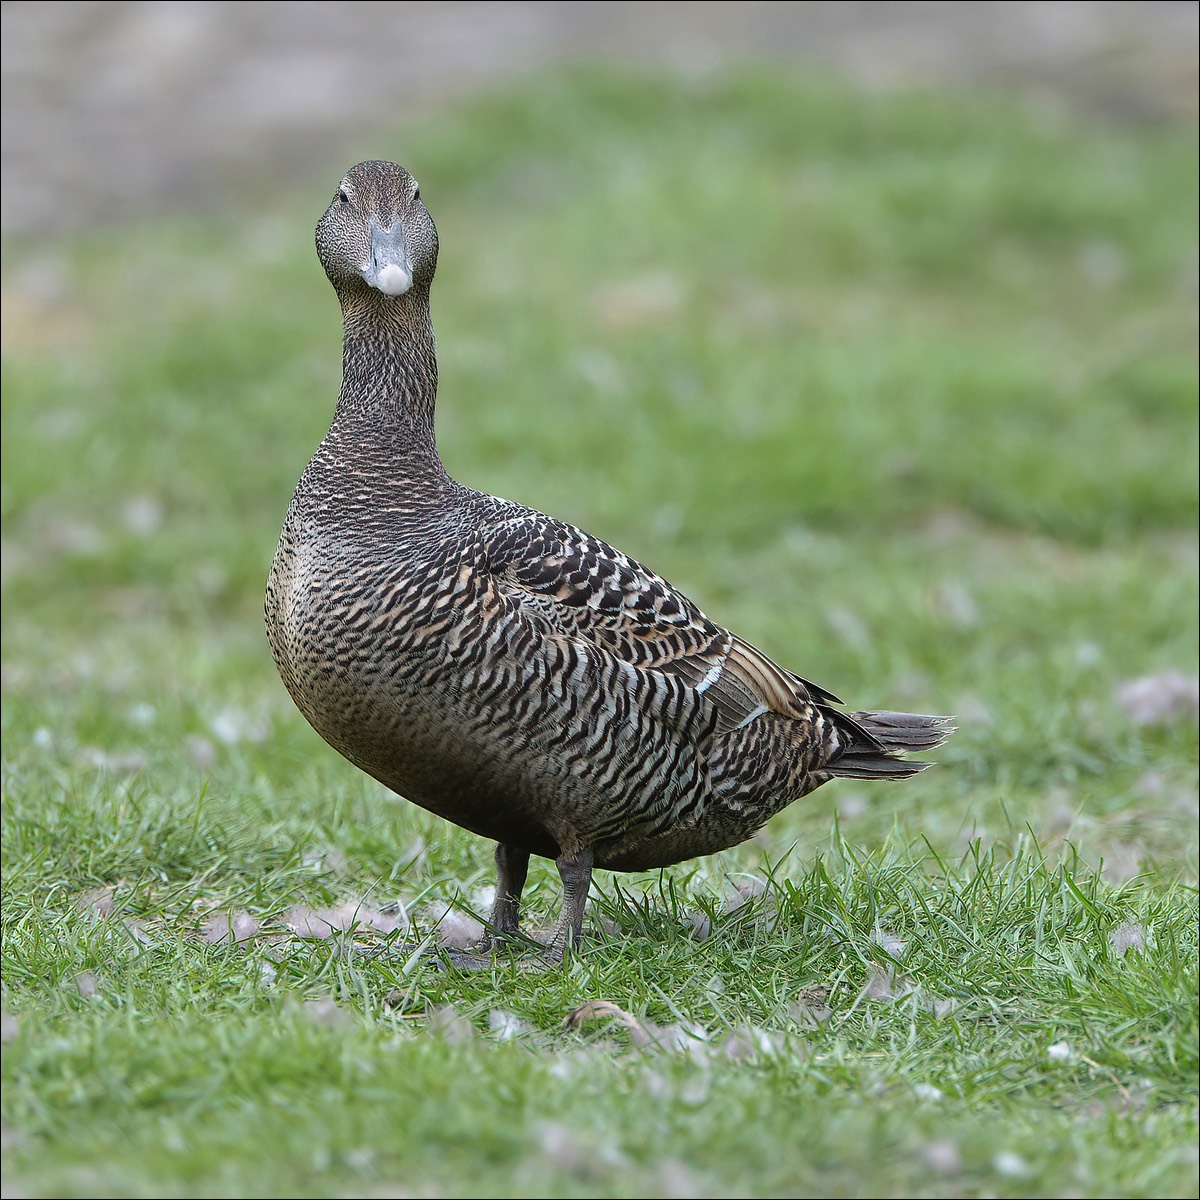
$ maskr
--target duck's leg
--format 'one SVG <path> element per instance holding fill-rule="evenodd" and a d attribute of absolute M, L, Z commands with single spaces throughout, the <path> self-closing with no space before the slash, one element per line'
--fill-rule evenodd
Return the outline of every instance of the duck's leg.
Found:
<path fill-rule="evenodd" d="M 543 970 L 548 963 L 561 963 L 568 948 L 576 948 L 581 940 L 584 908 L 590 885 L 593 856 L 590 850 L 573 855 L 562 855 L 556 862 L 564 890 L 561 914 L 553 936 L 541 961 Z M 495 853 L 498 875 L 496 896 L 490 922 L 498 934 L 517 933 L 520 895 L 526 879 L 530 854 L 505 843 L 499 843 Z M 489 969 L 495 964 L 490 954 L 493 942 L 490 935 L 475 950 L 467 952 L 449 951 L 446 956 L 452 965 L 463 970 Z M 538 969 L 536 960 L 525 969 Z"/>
<path fill-rule="evenodd" d="M 495 852 L 497 875 L 496 891 L 490 922 L 496 932 L 502 934 L 512 934 L 518 932 L 520 898 L 526 881 L 530 854 L 506 843 L 498 843 Z"/>
<path fill-rule="evenodd" d="M 495 935 L 516 934 L 519 928 L 518 922 L 520 897 L 526 881 L 530 854 L 506 843 L 498 843 L 495 852 L 497 871 L 496 893 L 490 917 L 491 930 L 470 951 L 450 950 L 445 952 L 447 960 L 458 969 L 468 971 L 491 969 L 495 964 L 491 953 L 495 945 Z"/>
<path fill-rule="evenodd" d="M 584 908 L 590 886 L 593 857 L 592 851 L 588 849 L 573 855 L 563 855 L 555 861 L 564 889 L 562 908 L 559 921 L 552 940 L 547 949 L 547 956 L 554 961 L 561 961 L 568 948 L 575 949 L 581 941 Z"/>

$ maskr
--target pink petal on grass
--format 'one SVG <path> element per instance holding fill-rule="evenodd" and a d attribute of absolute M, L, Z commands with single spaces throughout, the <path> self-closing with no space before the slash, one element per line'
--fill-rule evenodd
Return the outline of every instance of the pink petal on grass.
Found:
<path fill-rule="evenodd" d="M 913 989 L 911 982 L 905 976 L 897 976 L 892 968 L 883 968 L 872 965 L 868 970 L 867 978 L 862 994 L 867 1000 L 882 1001 L 891 1001 L 910 993 Z"/>
<path fill-rule="evenodd" d="M 1177 669 L 1166 669 L 1161 671 L 1125 681 L 1117 687 L 1115 697 L 1118 707 L 1133 724 L 1140 726 L 1167 726 L 1186 723 L 1196 723 L 1200 714 L 1200 679 L 1194 676 L 1189 677 Z"/>
<path fill-rule="evenodd" d="M 285 915 L 285 923 L 300 937 L 324 939 L 338 933 L 356 930 L 386 934 L 409 929 L 409 918 L 402 904 L 389 905 L 386 910 L 374 908 L 355 901 L 346 901 L 336 906 L 312 908 L 304 905 L 296 905 Z"/>
<path fill-rule="evenodd" d="M 526 1032 L 528 1027 L 524 1021 L 515 1014 L 499 1008 L 493 1008 L 488 1015 L 488 1021 L 489 1029 L 498 1040 L 505 1041 L 511 1040 Z"/>
<path fill-rule="evenodd" d="M 1008 1178 L 1018 1178 L 1029 1174 L 1029 1166 L 1021 1156 L 1011 1151 L 1001 1151 L 995 1155 L 992 1166 L 997 1173 Z"/>
<path fill-rule="evenodd" d="M 751 1025 L 744 1025 L 730 1031 L 721 1044 L 720 1051 L 723 1056 L 734 1061 L 747 1061 L 777 1053 L 783 1042 L 779 1034 Z"/>
<path fill-rule="evenodd" d="M 658 1165 L 658 1194 L 666 1200 L 690 1200 L 690 1198 L 714 1194 L 711 1188 L 702 1183 L 687 1164 L 676 1158 L 668 1158 Z"/>
<path fill-rule="evenodd" d="M 726 913 L 732 914 L 738 911 L 748 903 L 752 902 L 766 893 L 767 885 L 765 881 L 753 876 L 745 876 L 730 880 L 730 889 L 726 896 L 724 905 Z"/>
<path fill-rule="evenodd" d="M 187 735 L 184 743 L 186 757 L 193 767 L 201 771 L 210 771 L 217 761 L 217 751 L 213 743 L 207 738 L 196 735 Z"/>
<path fill-rule="evenodd" d="M 209 732 L 219 741 L 227 745 L 233 745 L 244 742 L 262 742 L 269 736 L 270 728 L 269 719 L 261 714 L 252 713 L 234 706 L 228 706 L 218 711 L 209 721 Z"/>
<path fill-rule="evenodd" d="M 331 1028 L 346 1024 L 349 1020 L 348 1016 L 337 1004 L 332 998 L 324 997 L 305 1001 L 302 1010 L 305 1016 L 309 1018 L 313 1023 Z"/>
<path fill-rule="evenodd" d="M 76 901 L 77 906 L 86 913 L 96 918 L 104 918 L 111 914 L 113 907 L 115 890 L 112 885 L 93 887 L 80 894 Z"/>
<path fill-rule="evenodd" d="M 948 1140 L 938 1140 L 927 1144 L 923 1152 L 923 1158 L 930 1169 L 941 1175 L 951 1175 L 959 1173 L 962 1168 L 961 1155 L 955 1142 Z"/>
<path fill-rule="evenodd" d="M 200 927 L 200 936 L 207 942 L 214 944 L 229 942 L 243 944 L 253 940 L 260 930 L 260 923 L 248 912 L 240 911 L 235 913 L 223 912 L 214 913 L 205 920 Z"/>
<path fill-rule="evenodd" d="M 424 914 L 436 926 L 439 939 L 444 946 L 459 949 L 465 949 L 482 941 L 486 931 L 482 923 L 469 914 L 453 908 L 444 902 L 435 902 L 425 907 Z"/>
<path fill-rule="evenodd" d="M 1145 950 L 1146 940 L 1146 931 L 1141 925 L 1126 921 L 1110 932 L 1109 939 L 1110 945 L 1117 956 L 1122 957 L 1131 950 L 1140 951 Z"/>
<path fill-rule="evenodd" d="M 584 1155 L 581 1147 L 574 1134 L 565 1126 L 557 1123 L 548 1122 L 541 1125 L 538 1131 L 538 1147 L 541 1159 L 559 1169 L 570 1172 L 578 1172 L 582 1166 Z"/>
<path fill-rule="evenodd" d="M 651 1023 L 646 1023 L 654 1048 L 669 1053 L 680 1053 L 696 1058 L 704 1058 L 710 1050 L 708 1031 L 693 1023 L 686 1023 L 676 1023 L 663 1027 L 656 1026 Z"/>
<path fill-rule="evenodd" d="M 474 1025 L 451 1004 L 435 1006 L 428 1014 L 428 1032 L 452 1044 L 461 1044 L 472 1041 L 475 1036 Z"/>
<path fill-rule="evenodd" d="M 93 746 L 82 746 L 77 752 L 76 757 L 82 765 L 119 774 L 135 774 L 143 770 L 147 764 L 147 757 L 143 752 L 135 750 L 121 751 L 112 751 Z"/>
<path fill-rule="evenodd" d="M 871 941 L 885 951 L 890 957 L 897 959 L 902 958 L 907 948 L 907 943 L 896 935 L 884 929 L 877 927 L 871 935 Z"/>
<path fill-rule="evenodd" d="M 959 1006 L 959 1000 L 952 998 L 933 996 L 928 998 L 926 1007 L 936 1018 L 940 1019 L 954 1013 Z"/>
<path fill-rule="evenodd" d="M 132 919 L 125 919 L 122 923 L 125 929 L 135 941 L 142 945 L 149 945 L 153 943 L 154 937 L 141 920 Z"/>
<path fill-rule="evenodd" d="M 164 518 L 164 507 L 160 498 L 152 495 L 129 495 L 121 505 L 121 515 L 122 523 L 129 532 L 142 537 L 150 537 L 160 529 Z"/>

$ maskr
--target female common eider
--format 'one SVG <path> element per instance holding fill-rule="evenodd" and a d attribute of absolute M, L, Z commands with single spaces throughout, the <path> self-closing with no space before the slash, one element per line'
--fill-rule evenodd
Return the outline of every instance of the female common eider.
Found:
<path fill-rule="evenodd" d="M 287 514 L 266 590 L 266 621 L 275 662 L 299 709 L 322 737 L 356 766 L 413 802 L 496 843 L 498 883 L 490 924 L 501 934 L 514 932 L 530 854 L 554 858 L 564 887 L 562 911 L 547 952 L 555 960 L 579 941 L 592 868 L 631 871 L 660 867 L 734 846 L 753 835 L 771 816 L 832 778 L 900 779 L 924 769 L 901 754 L 938 746 L 953 728 L 946 718 L 887 712 L 842 712 L 834 695 L 794 674 L 718 624 L 652 570 L 571 524 L 458 484 L 444 470 L 433 435 L 437 369 L 429 300 L 438 252 L 437 232 L 409 172 L 391 162 L 371 161 L 350 169 L 316 228 L 316 251 L 340 301 L 344 324 L 343 378 L 332 426 L 302 475 Z"/>

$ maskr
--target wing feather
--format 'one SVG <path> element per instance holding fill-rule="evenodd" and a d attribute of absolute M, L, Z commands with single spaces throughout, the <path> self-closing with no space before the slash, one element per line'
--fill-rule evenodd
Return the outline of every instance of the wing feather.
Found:
<path fill-rule="evenodd" d="M 529 510 L 497 527 L 488 550 L 489 567 L 498 585 L 526 617 L 554 634 L 590 643 L 637 667 L 674 674 L 712 703 L 719 712 L 718 729 L 737 728 L 765 711 L 799 716 L 813 703 L 838 702 L 830 693 L 779 666 L 759 649 L 710 620 L 694 603 L 649 568 L 582 530 Z"/>

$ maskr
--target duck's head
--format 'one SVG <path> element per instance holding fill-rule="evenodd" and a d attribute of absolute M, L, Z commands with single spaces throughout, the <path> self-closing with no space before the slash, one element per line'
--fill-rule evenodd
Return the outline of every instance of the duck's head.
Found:
<path fill-rule="evenodd" d="M 438 246 L 436 229 L 420 198 L 418 184 L 404 168 L 387 161 L 366 161 L 353 166 L 343 178 L 331 202 L 316 226 L 316 248 L 325 272 L 340 294 L 373 291 L 385 297 L 401 297 L 414 290 L 427 292 L 435 271 Z"/>

